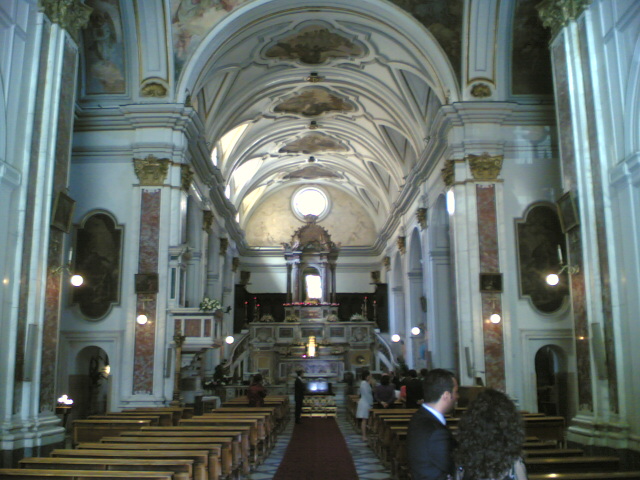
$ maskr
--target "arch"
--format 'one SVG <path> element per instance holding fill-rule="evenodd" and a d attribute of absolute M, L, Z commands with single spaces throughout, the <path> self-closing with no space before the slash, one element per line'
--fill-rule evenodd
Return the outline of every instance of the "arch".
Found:
<path fill-rule="evenodd" d="M 68 380 L 68 396 L 74 400 L 73 418 L 83 418 L 92 414 L 101 414 L 109 411 L 111 385 L 109 380 L 111 364 L 109 354 L 102 348 L 94 344 L 84 345 L 69 361 L 73 362 L 70 366 Z"/>
<path fill-rule="evenodd" d="M 567 417 L 569 413 L 569 401 L 568 358 L 567 354 L 560 346 L 552 344 L 547 344 L 537 350 L 534 361 L 535 365 L 536 385 L 538 412 L 550 415 L 559 415 Z"/>

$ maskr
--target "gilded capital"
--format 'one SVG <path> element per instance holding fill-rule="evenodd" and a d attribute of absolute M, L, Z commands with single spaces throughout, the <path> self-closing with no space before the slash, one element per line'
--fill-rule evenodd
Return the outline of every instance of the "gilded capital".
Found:
<path fill-rule="evenodd" d="M 536 6 L 539 16 L 543 23 L 544 27 L 550 28 L 553 37 L 571 21 L 575 20 L 591 3 L 592 0 L 544 0 Z"/>
<path fill-rule="evenodd" d="M 186 339 L 187 338 L 183 335 L 179 334 L 175 334 L 173 338 L 174 341 L 177 348 L 183 347 L 182 346 L 185 341 Z"/>
<path fill-rule="evenodd" d="M 229 240 L 226 238 L 220 238 L 220 250 L 219 254 L 223 256 L 224 256 L 227 254 L 227 250 L 229 245 Z"/>
<path fill-rule="evenodd" d="M 203 220 L 202 229 L 205 231 L 210 232 L 212 228 L 214 217 L 213 212 L 209 211 L 210 210 L 206 210 L 204 211 L 203 212 Z"/>
<path fill-rule="evenodd" d="M 236 272 L 240 264 L 240 261 L 239 257 L 233 257 L 232 260 L 232 272 Z"/>
<path fill-rule="evenodd" d="M 41 11 L 50 19 L 52 23 L 56 23 L 71 35 L 78 44 L 79 41 L 79 31 L 87 26 L 93 9 L 85 4 L 80 0 L 39 0 L 39 6 Z"/>
<path fill-rule="evenodd" d="M 390 258 L 389 256 L 385 256 L 382 261 L 383 266 L 388 270 L 389 268 L 390 270 L 391 263 Z"/>
<path fill-rule="evenodd" d="M 140 92 L 142 97 L 146 97 L 161 98 L 167 96 L 167 88 L 162 84 L 158 82 L 150 82 L 143 85 Z"/>
<path fill-rule="evenodd" d="M 166 180 L 169 167 L 171 162 L 168 158 L 159 159 L 152 155 L 150 155 L 143 159 L 134 158 L 134 169 L 141 186 L 162 186 Z"/>
<path fill-rule="evenodd" d="M 474 97 L 479 98 L 483 98 L 490 97 L 492 93 L 490 86 L 484 83 L 477 83 L 472 86 L 470 93 Z"/>
<path fill-rule="evenodd" d="M 421 230 L 424 230 L 427 226 L 427 208 L 417 208 L 416 213 L 417 221 L 420 226 Z"/>
<path fill-rule="evenodd" d="M 501 171 L 503 160 L 503 155 L 491 156 L 486 152 L 481 155 L 475 155 L 471 154 L 466 156 L 465 158 L 469 164 L 472 176 L 477 181 L 495 181 L 500 173 Z"/>
<path fill-rule="evenodd" d="M 397 247 L 400 252 L 403 256 L 406 252 L 406 237 L 404 236 L 398 236 L 397 239 Z"/>
<path fill-rule="evenodd" d="M 181 172 L 181 188 L 186 192 L 188 192 L 190 188 L 194 175 L 194 173 L 190 166 L 185 164 L 180 164 Z"/>
<path fill-rule="evenodd" d="M 455 178 L 454 170 L 454 166 L 455 160 L 446 160 L 444 168 L 441 171 L 442 178 L 445 185 L 448 187 L 453 185 Z"/>

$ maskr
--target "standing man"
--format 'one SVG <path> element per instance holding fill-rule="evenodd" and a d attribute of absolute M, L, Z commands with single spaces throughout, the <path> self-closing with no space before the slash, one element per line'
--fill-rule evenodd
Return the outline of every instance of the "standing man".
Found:
<path fill-rule="evenodd" d="M 295 412 L 295 423 L 300 425 L 301 421 L 301 415 L 304 396 L 305 390 L 306 388 L 305 383 L 301 380 L 304 374 L 304 370 L 296 370 L 296 378 L 294 386 Z"/>
<path fill-rule="evenodd" d="M 454 466 L 451 454 L 454 446 L 454 440 L 446 425 L 445 415 L 453 409 L 458 399 L 458 382 L 451 372 L 441 369 L 435 369 L 428 372 L 423 384 L 424 396 L 424 402 L 413 416 L 410 422 L 407 435 L 407 444 L 409 465 L 412 480 L 445 480 L 454 476 Z"/>

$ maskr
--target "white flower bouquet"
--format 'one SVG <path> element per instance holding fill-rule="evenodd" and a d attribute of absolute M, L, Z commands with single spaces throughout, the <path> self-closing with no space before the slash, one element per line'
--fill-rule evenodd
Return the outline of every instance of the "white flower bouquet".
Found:
<path fill-rule="evenodd" d="M 212 311 L 221 309 L 221 305 L 220 301 L 206 297 L 204 297 L 199 306 L 200 310 L 203 311 Z"/>

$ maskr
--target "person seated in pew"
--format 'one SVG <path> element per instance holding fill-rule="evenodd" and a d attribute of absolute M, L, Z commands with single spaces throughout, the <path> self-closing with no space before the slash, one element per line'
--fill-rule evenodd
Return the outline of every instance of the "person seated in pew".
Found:
<path fill-rule="evenodd" d="M 264 398 L 266 397 L 267 393 L 266 389 L 263 385 L 263 378 L 261 374 L 257 374 L 253 376 L 251 384 L 247 390 L 248 404 L 251 407 L 264 407 Z"/>
<path fill-rule="evenodd" d="M 380 384 L 375 387 L 374 394 L 374 398 L 377 403 L 383 408 L 393 408 L 396 398 L 395 386 L 391 384 L 389 375 L 386 374 L 381 376 Z"/>
<path fill-rule="evenodd" d="M 526 468 L 522 459 L 522 446 L 525 440 L 525 431 L 522 416 L 517 410 L 515 404 L 503 393 L 493 389 L 486 389 L 476 397 L 458 423 L 457 447 L 453 454 L 456 467 L 456 480 L 527 480 Z"/>

